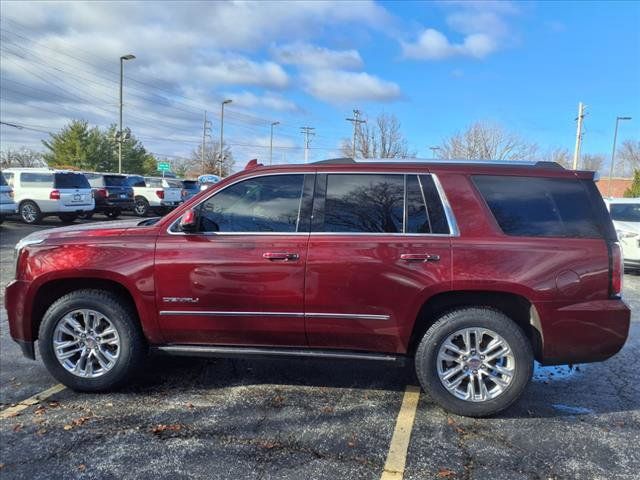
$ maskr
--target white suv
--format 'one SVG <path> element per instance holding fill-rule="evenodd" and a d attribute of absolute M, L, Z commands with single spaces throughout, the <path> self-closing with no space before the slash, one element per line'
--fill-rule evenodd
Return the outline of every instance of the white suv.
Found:
<path fill-rule="evenodd" d="M 621 245 L 624 261 L 625 268 L 630 269 L 640 269 L 640 198 L 614 198 L 604 200 L 608 208 Z"/>
<path fill-rule="evenodd" d="M 83 212 L 92 211 L 95 206 L 91 188 L 85 176 L 79 172 L 57 170 L 42 168 L 10 168 L 3 170 L 3 174 L 8 184 L 13 188 L 15 201 L 18 206 L 18 212 L 23 221 L 28 224 L 35 224 L 41 221 L 44 216 L 56 215 L 64 222 L 72 222 Z"/>

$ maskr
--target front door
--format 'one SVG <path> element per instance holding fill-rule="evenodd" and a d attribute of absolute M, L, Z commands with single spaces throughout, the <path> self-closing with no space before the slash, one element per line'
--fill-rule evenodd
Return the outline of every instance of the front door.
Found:
<path fill-rule="evenodd" d="M 450 229 L 432 177 L 428 175 L 402 174 L 318 173 L 307 264 L 305 305 L 307 333 L 309 345 L 316 348 L 335 348 L 397 353 L 404 353 L 417 315 L 425 298 L 450 288 L 451 272 Z"/>
<path fill-rule="evenodd" d="M 183 233 L 176 224 L 158 240 L 156 252 L 156 287 L 159 322 L 168 343 L 193 344 L 289 346 L 305 346 L 303 293 L 308 237 L 308 224 L 301 213 L 305 188 L 305 174 L 272 175 L 242 179 L 220 190 L 196 207 L 199 219 L 199 232 Z M 308 183 L 313 181 L 313 175 L 306 175 Z"/>

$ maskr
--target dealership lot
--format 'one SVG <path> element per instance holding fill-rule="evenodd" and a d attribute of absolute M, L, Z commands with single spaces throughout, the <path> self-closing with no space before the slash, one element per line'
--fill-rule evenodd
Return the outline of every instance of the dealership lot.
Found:
<path fill-rule="evenodd" d="M 208 360 L 157 356 L 149 359 L 148 366 L 137 382 L 125 390 L 110 394 L 77 394 L 65 388 L 37 404 L 0 419 L 0 475 L 4 478 L 247 478 L 382 478 L 406 386 L 417 385 L 411 365 L 401 368 L 361 362 L 293 360 Z M 640 391 L 637 364 L 640 353 L 640 274 L 625 275 L 625 295 L 632 308 L 632 330 L 623 351 L 605 363 L 563 367 L 537 368 L 534 381 L 517 404 L 496 418 L 475 420 L 451 415 L 434 406 L 425 394 L 420 396 L 410 439 L 406 455 L 401 451 L 405 479 L 443 478 L 540 479 L 554 478 L 635 478 L 640 467 Z M 4 308 L 0 320 L 0 407 L 2 411 L 57 384 L 39 362 L 24 359 L 9 337 Z M 13 275 L 13 247 L 20 238 L 35 230 L 61 225 L 54 217 L 35 227 L 7 220 L 1 227 L 2 290 Z"/>

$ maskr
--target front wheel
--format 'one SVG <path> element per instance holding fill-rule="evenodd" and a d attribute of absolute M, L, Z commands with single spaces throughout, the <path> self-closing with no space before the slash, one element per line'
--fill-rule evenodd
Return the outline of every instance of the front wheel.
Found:
<path fill-rule="evenodd" d="M 424 390 L 444 409 L 463 416 L 480 417 L 492 415 L 505 409 L 518 399 L 530 380 L 533 369 L 533 353 L 531 345 L 523 331 L 509 318 L 500 312 L 487 308 L 478 307 L 459 309 L 446 314 L 439 319 L 428 329 L 417 350 L 415 359 L 417 376 Z"/>
<path fill-rule="evenodd" d="M 89 289 L 72 292 L 60 298 L 51 305 L 44 315 L 39 332 L 39 350 L 46 367 L 54 377 L 69 388 L 79 391 L 101 391 L 110 390 L 123 385 L 132 376 L 143 361 L 146 351 L 146 345 L 134 311 L 122 298 L 108 291 Z"/>
<path fill-rule="evenodd" d="M 42 220 L 43 216 L 41 211 L 37 204 L 30 200 L 28 200 L 21 203 L 19 208 L 19 212 L 20 216 L 24 223 L 29 224 L 37 224 Z"/>

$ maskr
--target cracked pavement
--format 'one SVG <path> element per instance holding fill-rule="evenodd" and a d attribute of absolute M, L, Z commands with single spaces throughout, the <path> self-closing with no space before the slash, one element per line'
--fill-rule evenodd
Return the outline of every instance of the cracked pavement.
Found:
<path fill-rule="evenodd" d="M 126 478 L 267 479 L 377 479 L 381 476 L 406 384 L 417 384 L 412 367 L 390 367 L 364 362 L 317 360 L 214 360 L 153 356 L 137 381 L 126 389 L 108 394 L 77 394 L 67 389 L 13 417 L 0 420 L 0 478 L 5 479 L 116 479 Z M 640 470 L 640 387 L 637 365 L 640 354 L 640 274 L 625 275 L 625 296 L 633 311 L 630 337 L 622 352 L 605 362 L 567 367 L 537 367 L 532 382 L 519 402 L 493 419 L 471 419 L 452 415 L 435 406 L 424 392 L 420 397 L 406 461 L 404 479 L 633 479 Z M 9 337 L 4 309 L 0 313 L 0 409 L 10 406 L 55 384 L 41 363 L 26 360 Z M 13 277 L 12 248 L 17 240 L 33 230 L 58 226 L 57 220 L 47 220 L 44 226 L 28 227 L 8 220 L 0 227 L 2 288 Z"/>

